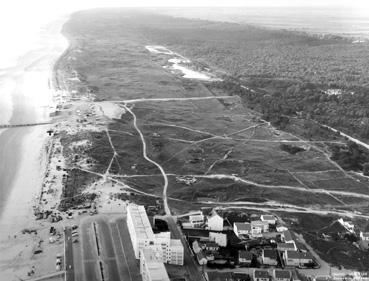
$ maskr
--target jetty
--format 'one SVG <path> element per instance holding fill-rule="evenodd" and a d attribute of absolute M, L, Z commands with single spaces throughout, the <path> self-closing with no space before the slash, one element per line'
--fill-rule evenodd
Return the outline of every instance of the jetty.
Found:
<path fill-rule="evenodd" d="M 51 124 L 51 122 L 41 122 L 37 123 L 31 123 L 15 124 L 0 124 L 0 129 L 12 128 L 23 127 L 37 126 Z"/>

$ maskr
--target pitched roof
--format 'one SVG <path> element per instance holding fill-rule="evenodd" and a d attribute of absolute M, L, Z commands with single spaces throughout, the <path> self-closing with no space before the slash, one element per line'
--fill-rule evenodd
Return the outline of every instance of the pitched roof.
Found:
<path fill-rule="evenodd" d="M 243 250 L 240 250 L 239 253 L 239 258 L 245 259 L 248 260 L 252 260 L 253 256 L 253 254 L 251 252 Z"/>
<path fill-rule="evenodd" d="M 238 231 L 242 230 L 245 231 L 251 231 L 251 224 L 249 223 L 234 223 L 234 224 L 237 228 Z"/>
<path fill-rule="evenodd" d="M 292 251 L 288 250 L 287 252 L 286 250 L 286 257 L 292 259 L 312 259 L 313 257 L 311 253 L 308 252 L 304 253 L 306 252 Z"/>
<path fill-rule="evenodd" d="M 270 249 L 266 249 L 264 250 L 263 251 L 263 257 L 269 257 L 267 258 L 277 259 L 277 252 L 274 250 Z"/>
<path fill-rule="evenodd" d="M 269 271 L 261 270 L 255 270 L 254 273 L 254 277 L 257 278 L 270 278 L 270 276 L 268 272 Z"/>
<path fill-rule="evenodd" d="M 276 218 L 272 215 L 261 215 L 261 219 L 262 221 L 269 220 L 276 220 Z"/>
<path fill-rule="evenodd" d="M 269 223 L 265 221 L 258 220 L 256 221 L 251 221 L 251 225 L 254 226 L 262 226 L 269 225 Z"/>
<path fill-rule="evenodd" d="M 286 270 L 275 270 L 274 273 L 276 278 L 287 279 L 291 278 L 292 275 L 290 271 Z"/>
<path fill-rule="evenodd" d="M 284 239 L 288 241 L 293 240 L 292 236 L 289 230 L 285 230 L 287 231 L 283 231 L 283 233 Z"/>
<path fill-rule="evenodd" d="M 230 272 L 222 272 L 212 271 L 214 272 L 208 271 L 210 272 L 206 272 L 209 281 L 220 281 L 233 280 L 233 274 Z"/>

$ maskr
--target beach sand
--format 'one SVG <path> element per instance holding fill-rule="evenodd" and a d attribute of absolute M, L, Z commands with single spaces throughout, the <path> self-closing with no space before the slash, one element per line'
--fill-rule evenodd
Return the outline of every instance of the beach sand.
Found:
<path fill-rule="evenodd" d="M 18 280 L 26 277 L 31 264 L 38 266 L 39 272 L 44 274 L 42 266 L 54 268 L 54 260 L 47 256 L 47 252 L 62 247 L 61 240 L 57 243 L 50 245 L 39 259 L 50 260 L 50 263 L 43 261 L 37 263 L 37 258 L 33 254 L 34 245 L 38 243 L 40 239 L 48 238 L 48 224 L 44 222 L 35 220 L 33 208 L 36 204 L 40 194 L 45 173 L 47 158 L 46 144 L 51 139 L 47 132 L 51 125 L 42 125 L 31 127 L 18 127 L 0 131 L 0 270 L 1 274 L 0 279 L 5 281 Z M 55 107 L 53 100 L 55 91 L 51 86 L 54 64 L 68 46 L 66 39 L 60 34 L 63 23 L 68 19 L 64 16 L 42 29 L 38 45 L 33 47 L 31 51 L 19 58 L 17 65 L 4 71 L 1 79 L 7 83 L 13 83 L 14 87 L 8 87 L 11 91 L 11 102 L 2 103 L 3 107 L 12 106 L 12 115 L 10 120 L 1 120 L 0 124 L 18 124 L 50 121 L 49 114 Z M 21 232 L 24 228 L 37 229 L 37 234 L 22 234 Z"/>

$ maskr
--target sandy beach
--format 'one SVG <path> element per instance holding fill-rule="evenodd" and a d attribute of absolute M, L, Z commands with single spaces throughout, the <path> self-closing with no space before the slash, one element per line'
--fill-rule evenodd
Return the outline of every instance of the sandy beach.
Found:
<path fill-rule="evenodd" d="M 47 158 L 46 146 L 51 137 L 46 133 L 51 124 L 31 127 L 22 127 L 0 130 L 0 264 L 1 280 L 19 280 L 17 276 L 25 274 L 30 264 L 33 236 L 22 236 L 21 231 L 26 228 L 42 228 L 42 223 L 36 221 L 34 215 L 33 208 L 40 194 L 45 173 Z M 5 113 L 1 115 L 0 124 L 17 124 L 43 122 L 51 121 L 49 116 L 55 109 L 54 98 L 55 92 L 51 84 L 54 64 L 68 46 L 67 40 L 61 34 L 61 27 L 68 18 L 64 16 L 42 28 L 36 45 L 32 47 L 28 53 L 24 54 L 19 58 L 16 66 L 2 70 L 0 81 L 3 90 L 7 90 L 0 102 L 0 107 Z"/>

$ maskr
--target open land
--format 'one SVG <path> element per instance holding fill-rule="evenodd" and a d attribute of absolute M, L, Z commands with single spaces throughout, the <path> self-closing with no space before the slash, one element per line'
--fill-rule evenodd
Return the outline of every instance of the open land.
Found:
<path fill-rule="evenodd" d="M 339 217 L 350 217 L 362 231 L 367 230 L 369 189 L 368 178 L 357 172 L 346 169 L 332 159 L 332 146 L 347 148 L 347 139 L 336 134 L 323 137 L 319 134 L 307 136 L 304 121 L 292 117 L 287 127 L 282 128 L 266 117 L 258 104 L 233 90 L 241 88 L 252 94 L 266 93 L 264 89 L 243 84 L 243 78 L 227 88 L 228 77 L 236 75 L 223 63 L 215 63 L 220 54 L 202 58 L 188 51 L 189 45 L 194 39 L 182 35 L 191 33 L 199 27 L 210 26 L 214 33 L 236 30 L 235 35 L 242 31 L 242 26 L 195 20 L 185 20 L 119 9 L 115 10 L 94 10 L 75 13 L 65 25 L 63 31 L 71 45 L 56 64 L 53 82 L 60 95 L 52 129 L 52 139 L 47 150 L 49 162 L 40 201 L 35 211 L 40 221 L 71 217 L 68 225 L 81 222 L 81 243 L 75 247 L 86 269 L 92 266 L 93 270 L 86 272 L 97 277 L 93 263 L 99 259 L 95 244 L 91 245 L 94 236 L 104 240 L 104 249 L 112 249 L 111 240 L 119 246 L 119 222 L 110 222 L 97 218 L 86 218 L 86 212 L 121 213 L 124 200 L 148 206 L 160 206 L 156 213 L 166 214 L 168 218 L 207 206 L 225 208 L 246 209 L 278 214 L 297 232 L 329 263 L 352 269 L 363 270 L 362 264 L 354 264 L 348 259 L 335 257 L 343 251 L 367 260 L 367 253 L 353 249 L 344 240 L 336 250 L 324 252 L 331 242 L 310 238 L 320 236 L 321 222 L 311 216 L 330 222 Z M 127 272 L 118 272 L 114 265 L 125 249 L 117 249 L 102 254 L 112 275 L 126 276 Z M 50 222 L 39 226 L 39 233 L 46 237 Z M 262 41 L 264 30 L 252 29 L 253 34 Z M 61 233 L 62 222 L 53 222 Z M 167 23 L 164 30 L 157 27 L 163 22 Z M 55 248 L 60 249 L 61 243 L 59 238 Z M 75 276 L 83 276 L 83 272 L 77 272 Z M 311 225 L 304 222 L 307 216 Z M 181 45 L 178 38 L 185 38 Z"/>
<path fill-rule="evenodd" d="M 368 180 L 364 177 L 346 170 L 331 159 L 331 145 L 346 146 L 346 138 L 338 136 L 325 138 L 305 138 L 300 122 L 291 122 L 289 130 L 276 129 L 262 114 L 248 106 L 247 100 L 220 86 L 225 73 L 220 66 L 212 68 L 204 67 L 204 63 L 184 57 L 170 40 L 154 41 L 144 31 L 143 22 L 169 20 L 164 17 L 124 11 L 90 11 L 76 13 L 64 27 L 64 32 L 72 45 L 55 67 L 58 87 L 72 94 L 71 103 L 60 110 L 60 117 L 78 113 L 75 122 L 81 128 L 77 131 L 69 119 L 56 131 L 63 146 L 63 153 L 68 169 L 68 178 L 63 188 L 61 205 L 64 210 L 95 200 L 104 208 L 104 197 L 110 201 L 115 197 L 147 205 L 161 201 L 167 214 L 166 200 L 175 213 L 181 213 L 203 206 L 236 206 L 289 213 L 314 213 L 318 215 L 332 214 L 359 219 L 368 219 L 366 213 L 369 195 Z M 201 21 L 179 20 L 179 27 L 170 21 L 174 29 L 194 28 L 205 23 Z M 80 149 L 75 149 L 75 143 L 83 144 Z"/>

